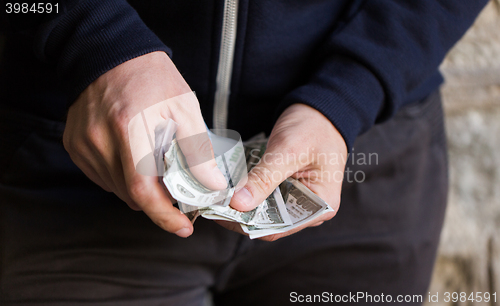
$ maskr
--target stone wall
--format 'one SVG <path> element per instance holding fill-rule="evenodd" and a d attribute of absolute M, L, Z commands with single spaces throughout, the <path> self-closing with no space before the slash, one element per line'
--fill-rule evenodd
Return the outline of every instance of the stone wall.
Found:
<path fill-rule="evenodd" d="M 450 153 L 450 190 L 449 203 L 437 261 L 430 290 L 431 294 L 439 293 L 439 303 L 427 303 L 427 305 L 500 305 L 500 68 L 500 0 L 494 0 L 486 7 L 477 20 L 475 24 L 448 55 L 441 68 L 446 80 L 446 84 L 442 87 L 446 116 L 446 123 Z M 472 292 L 497 292 L 497 302 L 460 301 L 444 303 L 444 292 L 466 292 L 468 297 Z"/>

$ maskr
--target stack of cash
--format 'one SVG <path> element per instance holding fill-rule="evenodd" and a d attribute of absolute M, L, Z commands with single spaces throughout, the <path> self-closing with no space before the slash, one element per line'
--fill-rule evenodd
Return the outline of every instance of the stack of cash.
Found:
<path fill-rule="evenodd" d="M 166 168 L 163 181 L 173 198 L 178 201 L 179 208 L 193 223 L 198 216 L 213 220 L 225 220 L 239 223 L 243 230 L 252 239 L 289 231 L 333 210 L 328 204 L 299 181 L 292 178 L 287 179 L 263 202 L 253 210 L 245 212 L 237 211 L 228 205 L 233 194 L 239 186 L 235 182 L 242 182 L 244 167 L 244 174 L 257 164 L 265 152 L 267 140 L 263 134 L 255 137 L 244 143 L 242 148 L 237 142 L 226 152 L 215 157 L 216 163 L 228 182 L 228 188 L 218 191 L 210 190 L 197 181 L 190 172 L 180 148 L 175 139 L 164 156 L 164 161 Z M 212 143 L 215 136 L 211 135 Z"/>

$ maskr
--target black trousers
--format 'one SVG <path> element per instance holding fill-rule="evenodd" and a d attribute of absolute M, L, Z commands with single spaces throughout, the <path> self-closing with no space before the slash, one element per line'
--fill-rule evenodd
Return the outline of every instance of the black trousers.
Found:
<path fill-rule="evenodd" d="M 1 111 L 0 120 L 0 305 L 202 305 L 207 292 L 211 291 L 215 305 L 284 305 L 295 302 L 313 300 L 332 301 L 349 298 L 345 304 L 391 304 L 420 305 L 418 295 L 425 301 L 445 211 L 447 188 L 447 160 L 440 95 L 435 93 L 426 99 L 403 109 L 394 118 L 359 137 L 348 165 L 340 209 L 336 217 L 322 225 L 274 242 L 252 241 L 245 237 L 229 231 L 208 220 L 196 220 L 194 235 L 186 240 L 158 229 L 142 212 L 134 212 L 116 197 L 93 184 L 72 162 L 62 146 L 61 136 L 65 124 L 23 114 Z M 404 299 L 402 303 L 388 303 L 388 296 L 394 301 Z"/>

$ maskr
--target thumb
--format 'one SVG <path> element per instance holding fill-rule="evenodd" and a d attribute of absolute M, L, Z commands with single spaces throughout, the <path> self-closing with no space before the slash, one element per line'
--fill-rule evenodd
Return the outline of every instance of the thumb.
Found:
<path fill-rule="evenodd" d="M 249 173 L 246 185 L 235 193 L 231 200 L 231 206 L 237 210 L 242 211 L 248 211 L 253 209 L 263 202 L 282 182 L 300 169 L 307 165 L 307 160 L 300 160 L 291 148 L 280 146 L 275 146 L 270 142 L 265 154 L 264 154 L 259 162 Z M 282 152 L 287 152 L 286 154 Z"/>

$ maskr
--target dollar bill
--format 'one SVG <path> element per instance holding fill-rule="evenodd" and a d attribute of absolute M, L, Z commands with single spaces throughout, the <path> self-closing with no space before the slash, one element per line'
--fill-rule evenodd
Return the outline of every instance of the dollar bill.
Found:
<path fill-rule="evenodd" d="M 267 228 L 287 226 L 293 224 L 288 214 L 279 188 L 276 188 L 275 190 L 266 200 L 253 210 L 245 212 L 241 212 L 230 207 L 213 206 L 201 208 L 199 209 L 201 216 L 202 216 L 208 219 L 221 220 L 228 220 L 247 225 L 256 225 Z"/>
<path fill-rule="evenodd" d="M 176 139 L 173 139 L 170 147 L 164 156 L 166 169 L 163 179 L 165 185 L 174 199 L 185 204 L 196 206 L 207 206 L 214 205 L 227 206 L 235 190 L 235 182 L 239 182 L 246 174 L 246 165 L 244 155 L 244 150 L 240 142 L 235 144 L 229 151 L 215 158 L 217 165 L 225 177 L 228 184 L 228 188 L 214 191 L 204 186 L 195 178 L 191 172 L 184 156 Z"/>
<path fill-rule="evenodd" d="M 245 151 L 245 155 L 247 166 L 247 171 L 250 171 L 261 159 L 266 149 L 268 141 L 264 133 L 260 133 L 243 143 Z"/>
<path fill-rule="evenodd" d="M 177 129 L 177 123 L 171 119 L 169 119 L 160 123 L 155 129 L 155 143 L 154 156 L 156 164 L 158 176 L 163 176 L 166 169 L 164 159 L 165 154 L 171 146 L 171 141 Z"/>
<path fill-rule="evenodd" d="M 191 173 L 177 141 L 174 139 L 164 157 L 166 169 L 163 180 L 170 193 L 178 202 L 180 210 L 194 223 L 197 217 L 201 216 L 207 219 L 232 221 L 240 224 L 243 230 L 252 239 L 289 231 L 311 221 L 328 212 L 333 210 L 327 203 L 299 181 L 292 178 L 285 180 L 266 200 L 253 210 L 246 212 L 237 211 L 228 205 L 239 183 L 245 182 L 247 171 L 251 170 L 261 159 L 266 149 L 267 140 L 263 134 L 257 136 L 244 143 L 244 147 L 232 140 L 209 133 L 212 143 L 216 143 L 214 150 L 218 148 L 222 152 L 216 152 L 216 163 L 228 182 L 228 189 L 217 191 L 211 190 L 202 185 Z"/>
<path fill-rule="evenodd" d="M 325 201 L 296 179 L 288 178 L 280 185 L 280 191 L 285 202 L 286 209 L 293 224 L 290 225 L 272 229 L 264 226 L 254 225 L 249 225 L 241 224 L 243 231 L 248 234 L 251 239 L 259 238 L 270 235 L 289 231 L 313 220 L 324 214 L 333 210 Z"/>
<path fill-rule="evenodd" d="M 209 133 L 216 155 L 216 162 L 219 169 L 224 175 L 228 184 L 229 188 L 241 186 L 242 187 L 246 183 L 247 173 L 245 153 L 243 144 L 232 139 L 221 137 L 212 133 Z M 222 151 L 218 151 L 221 149 L 222 147 Z"/>

